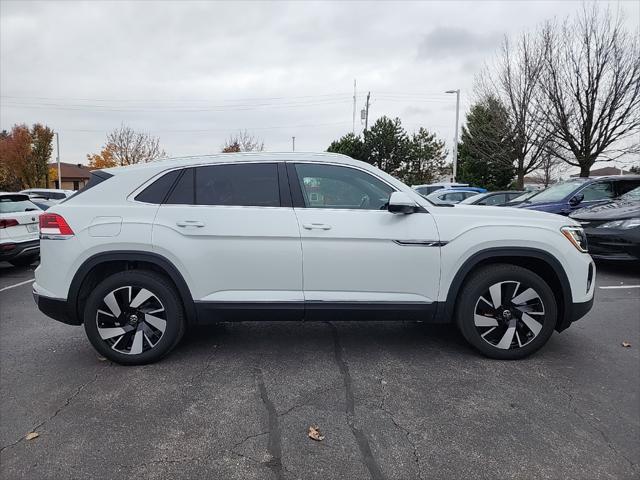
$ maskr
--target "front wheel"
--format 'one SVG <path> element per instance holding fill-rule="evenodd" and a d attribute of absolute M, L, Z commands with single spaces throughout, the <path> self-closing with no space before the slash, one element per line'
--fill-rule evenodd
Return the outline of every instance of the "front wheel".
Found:
<path fill-rule="evenodd" d="M 84 311 L 84 324 L 87 337 L 98 352 L 107 358 L 117 363 L 130 365 L 150 363 L 158 360 L 171 351 L 181 338 L 184 332 L 185 324 L 183 309 L 180 299 L 174 288 L 166 278 L 154 272 L 138 270 L 130 270 L 113 274 L 97 285 L 87 300 Z"/>
<path fill-rule="evenodd" d="M 456 323 L 467 341 L 486 356 L 498 359 L 517 359 L 525 357 L 540 349 L 548 340 L 552 334 L 557 321 L 557 307 L 554 295 L 548 284 L 534 272 L 519 266 L 504 264 L 486 266 L 472 274 L 460 292 L 458 306 L 456 312 Z"/>

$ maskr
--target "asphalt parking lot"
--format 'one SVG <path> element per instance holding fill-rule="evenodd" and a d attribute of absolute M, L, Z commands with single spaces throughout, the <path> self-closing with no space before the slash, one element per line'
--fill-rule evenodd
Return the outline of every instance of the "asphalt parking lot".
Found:
<path fill-rule="evenodd" d="M 84 336 L 83 328 L 63 325 L 43 316 L 32 301 L 30 283 L 34 268 L 15 268 L 0 262 L 0 477 L 7 479 L 111 479 L 115 478 L 308 479 L 457 479 L 480 478 L 618 479 L 640 478 L 640 288 L 599 288 L 640 286 L 639 267 L 599 266 L 597 297 L 592 313 L 561 334 L 555 334 L 543 350 L 525 361 L 503 362 L 482 358 L 466 345 L 453 327 L 406 323 L 293 323 L 279 322 L 222 324 L 190 332 L 180 346 L 163 362 L 142 367 L 121 367 L 99 358 Z M 325 437 L 321 442 L 307 438 L 308 426 L 317 425 Z M 26 441 L 26 433 L 36 431 L 40 436 Z"/>

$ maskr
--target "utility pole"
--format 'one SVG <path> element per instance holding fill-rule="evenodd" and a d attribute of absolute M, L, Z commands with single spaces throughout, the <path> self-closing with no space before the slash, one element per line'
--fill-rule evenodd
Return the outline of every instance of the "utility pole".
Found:
<path fill-rule="evenodd" d="M 292 151 L 295 152 L 295 136 L 292 136 Z"/>
<path fill-rule="evenodd" d="M 356 108 L 356 79 L 354 79 L 354 85 L 353 104 L 353 117 L 352 122 L 353 120 L 352 128 L 352 132 L 355 136 L 355 128 Z"/>
<path fill-rule="evenodd" d="M 460 98 L 460 89 L 454 90 L 449 90 L 444 93 L 456 93 L 456 117 L 455 124 L 454 143 L 452 151 L 453 157 L 452 167 L 453 181 L 454 182 L 456 181 L 457 169 L 457 158 L 458 142 L 459 120 Z"/>
<path fill-rule="evenodd" d="M 60 156 L 59 145 L 59 135 L 57 131 L 55 132 L 56 138 L 56 143 L 57 155 L 56 159 L 57 163 L 57 175 L 58 177 L 57 182 L 57 186 L 60 190 L 62 185 L 61 174 Z"/>
<path fill-rule="evenodd" d="M 365 111 L 365 122 L 364 131 L 366 131 L 368 127 L 369 105 L 370 107 L 370 93 L 369 91 L 366 98 Z"/>

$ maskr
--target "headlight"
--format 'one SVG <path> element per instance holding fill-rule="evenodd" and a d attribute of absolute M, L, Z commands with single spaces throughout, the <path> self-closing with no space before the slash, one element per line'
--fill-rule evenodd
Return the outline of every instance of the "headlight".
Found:
<path fill-rule="evenodd" d="M 584 230 L 580 227 L 572 226 L 561 227 L 561 231 L 566 238 L 580 251 L 585 253 L 588 251 L 587 240 Z"/>
<path fill-rule="evenodd" d="M 611 228 L 624 229 L 628 229 L 640 226 L 640 217 L 635 217 L 637 218 L 632 218 L 623 220 L 619 220 L 608 222 L 598 226 L 597 228 Z"/>

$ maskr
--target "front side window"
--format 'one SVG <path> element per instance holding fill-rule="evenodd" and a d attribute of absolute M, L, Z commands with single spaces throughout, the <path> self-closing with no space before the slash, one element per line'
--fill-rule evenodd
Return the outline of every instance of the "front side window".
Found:
<path fill-rule="evenodd" d="M 296 171 L 306 207 L 313 208 L 376 210 L 382 210 L 386 208 L 390 196 L 394 189 L 382 181 L 369 174 L 353 168 L 333 165 L 307 164 L 295 164 Z"/>
<path fill-rule="evenodd" d="M 492 195 L 487 197 L 486 199 L 479 203 L 482 205 L 499 205 L 506 202 L 505 194 L 495 194 L 497 195 Z"/>
<path fill-rule="evenodd" d="M 588 186 L 580 192 L 584 195 L 583 201 L 594 201 L 606 199 L 613 198 L 614 194 L 613 189 L 613 185 L 609 182 L 602 182 L 600 183 L 596 183 Z"/>

